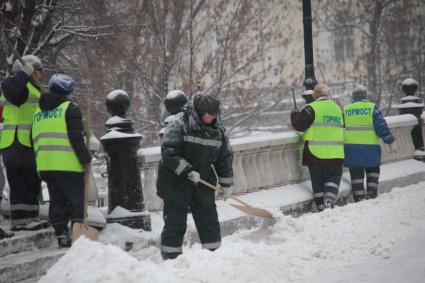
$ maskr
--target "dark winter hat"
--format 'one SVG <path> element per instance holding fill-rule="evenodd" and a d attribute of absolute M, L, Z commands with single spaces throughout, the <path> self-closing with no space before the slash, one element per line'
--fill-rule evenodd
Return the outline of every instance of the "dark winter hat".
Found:
<path fill-rule="evenodd" d="M 180 90 L 173 90 L 168 93 L 165 98 L 164 101 L 165 106 L 167 110 L 170 114 L 174 115 L 180 112 L 182 108 L 188 101 L 188 100 L 185 93 Z"/>
<path fill-rule="evenodd" d="M 42 70 L 43 66 L 40 58 L 34 55 L 26 55 L 22 57 L 22 61 L 23 61 L 32 65 L 32 67 L 36 70 Z M 12 67 L 12 71 L 15 72 L 22 71 L 22 65 L 19 59 L 16 59 Z"/>
<path fill-rule="evenodd" d="M 365 86 L 361 85 L 356 85 L 352 93 L 352 98 L 353 100 L 358 99 L 366 99 L 367 97 L 367 90 Z"/>
<path fill-rule="evenodd" d="M 75 82 L 70 76 L 63 74 L 54 74 L 50 79 L 49 81 L 48 88 L 51 93 L 59 94 L 64 95 L 69 95 L 73 91 L 75 86 Z"/>
<path fill-rule="evenodd" d="M 193 105 L 198 114 L 201 116 L 206 113 L 208 113 L 212 115 L 218 115 L 221 113 L 220 108 L 220 102 L 216 96 L 212 94 L 203 93 L 199 93 L 194 95 L 193 100 Z"/>

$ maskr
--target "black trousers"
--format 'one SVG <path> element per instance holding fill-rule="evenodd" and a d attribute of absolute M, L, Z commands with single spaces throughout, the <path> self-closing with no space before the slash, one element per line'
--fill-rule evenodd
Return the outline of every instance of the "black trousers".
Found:
<path fill-rule="evenodd" d="M 215 202 L 206 205 L 199 200 L 195 193 L 190 200 L 190 205 L 186 206 L 176 205 L 173 201 L 164 199 L 164 207 L 163 211 L 164 227 L 161 236 L 161 251 L 164 259 L 174 258 L 182 253 L 182 249 L 183 241 L 187 226 L 187 216 L 189 209 L 192 214 L 199 236 L 203 248 L 213 250 L 217 249 L 221 244 L 220 226 L 217 213 Z"/>
<path fill-rule="evenodd" d="M 41 181 L 35 169 L 36 168 L 14 167 L 6 166 L 6 172 L 7 178 L 10 189 L 11 222 L 11 226 L 14 227 L 20 225 L 25 225 L 33 221 L 39 214 L 39 204 L 38 197 L 41 191 Z"/>
<path fill-rule="evenodd" d="M 68 230 L 67 227 L 68 221 L 77 222 L 82 222 L 83 217 L 84 193 L 84 188 L 85 184 L 84 177 L 84 173 L 62 172 L 57 173 L 51 173 L 46 176 L 43 174 L 43 179 L 47 184 L 50 198 L 49 215 L 49 219 L 55 230 L 57 237 Z"/>
<path fill-rule="evenodd" d="M 353 196 L 354 201 L 357 202 L 362 200 L 366 198 L 376 198 L 378 194 L 378 185 L 380 173 L 380 167 L 378 166 L 376 167 L 366 167 L 368 168 L 360 167 L 353 167 L 349 168 L 350 175 L 351 179 L 352 190 Z M 364 183 L 365 173 L 366 175 L 366 193 Z"/>
<path fill-rule="evenodd" d="M 312 185 L 314 200 L 318 210 L 321 211 L 325 209 L 324 202 L 324 198 L 330 198 L 334 203 L 337 200 L 342 173 L 342 164 L 340 165 L 333 165 L 319 166 L 321 165 L 308 166 L 309 171 Z"/>

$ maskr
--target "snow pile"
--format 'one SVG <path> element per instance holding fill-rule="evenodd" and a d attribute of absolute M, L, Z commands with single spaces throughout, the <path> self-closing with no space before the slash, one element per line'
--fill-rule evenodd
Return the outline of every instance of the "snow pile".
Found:
<path fill-rule="evenodd" d="M 279 282 L 298 281 L 349 266 L 355 266 L 365 262 L 378 261 L 380 267 L 391 259 L 395 247 L 400 243 L 420 234 L 425 236 L 425 182 L 400 189 L 396 189 L 390 193 L 381 195 L 376 199 L 353 204 L 314 214 L 309 213 L 297 218 L 281 215 L 273 226 L 268 225 L 252 230 L 242 230 L 231 236 L 223 238 L 222 247 L 214 252 L 202 250 L 199 244 L 184 247 L 184 254 L 175 260 L 162 262 L 158 248 L 151 246 L 134 253 L 129 254 L 114 246 L 91 242 L 85 239 L 78 240 L 67 253 L 40 281 L 45 283 L 56 282 L 240 282 Z M 351 276 L 356 272 L 349 269 Z M 400 266 L 401 271 L 406 266 Z"/>

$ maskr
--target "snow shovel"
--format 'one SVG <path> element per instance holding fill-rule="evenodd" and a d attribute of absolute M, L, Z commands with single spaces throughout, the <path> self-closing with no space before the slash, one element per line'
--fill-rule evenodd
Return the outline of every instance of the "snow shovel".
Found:
<path fill-rule="evenodd" d="M 84 201 L 83 223 L 74 223 L 72 227 L 72 241 L 74 242 L 82 235 L 91 240 L 96 241 L 99 239 L 98 230 L 92 227 L 88 226 L 87 220 L 88 200 L 88 192 L 90 184 L 90 180 L 91 169 L 91 165 L 87 165 L 89 166 L 86 166 L 85 175 Z"/>
<path fill-rule="evenodd" d="M 73 242 L 75 241 L 82 235 L 89 239 L 94 241 L 98 241 L 99 237 L 98 230 L 92 227 L 88 226 L 88 196 L 91 183 L 90 177 L 93 177 L 92 169 L 91 164 L 85 165 L 85 177 L 84 200 L 83 223 L 74 223 L 72 227 L 72 238 Z M 88 146 L 90 137 L 91 117 L 90 105 L 92 104 L 88 100 L 87 107 L 87 121 L 85 124 L 86 143 Z"/>
<path fill-rule="evenodd" d="M 234 196 L 229 196 L 229 198 L 231 198 L 236 201 L 240 203 L 242 205 L 230 204 L 230 205 L 238 209 L 244 213 L 249 215 L 267 218 L 273 218 L 273 217 L 272 213 L 264 209 L 260 208 L 254 207 Z M 198 182 L 213 190 L 218 192 L 223 193 L 223 190 L 218 186 L 216 187 L 209 183 L 201 179 Z"/>

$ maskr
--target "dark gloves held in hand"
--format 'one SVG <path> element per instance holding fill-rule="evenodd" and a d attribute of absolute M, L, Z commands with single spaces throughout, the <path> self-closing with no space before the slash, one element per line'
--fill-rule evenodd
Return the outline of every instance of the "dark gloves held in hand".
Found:
<path fill-rule="evenodd" d="M 386 144 L 390 144 L 394 143 L 395 139 L 394 136 L 390 135 L 386 135 L 388 136 L 385 136 L 382 138 L 384 143 Z"/>

